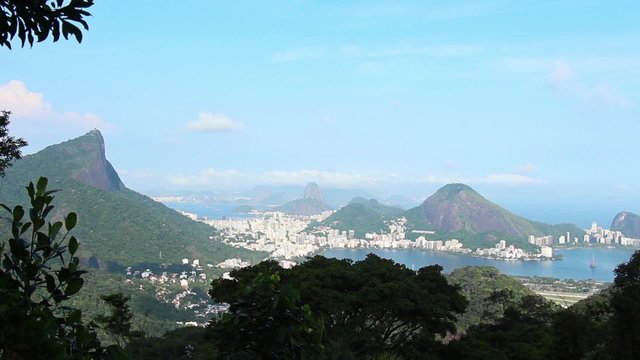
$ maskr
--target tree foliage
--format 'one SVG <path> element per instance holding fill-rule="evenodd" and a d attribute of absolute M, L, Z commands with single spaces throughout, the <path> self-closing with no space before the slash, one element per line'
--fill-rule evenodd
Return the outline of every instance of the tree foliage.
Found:
<path fill-rule="evenodd" d="M 99 315 L 96 320 L 110 337 L 118 347 L 125 348 L 132 340 L 140 338 L 144 336 L 143 332 L 132 329 L 132 324 L 133 314 L 128 304 L 130 298 L 121 293 L 102 295 L 101 298 L 109 308 L 109 315 Z"/>
<path fill-rule="evenodd" d="M 299 290 L 301 304 L 307 305 L 316 319 L 315 332 L 322 335 L 322 348 L 324 352 L 338 358 L 366 358 L 390 352 L 412 358 L 432 349 L 437 336 L 442 337 L 455 330 L 456 316 L 464 311 L 467 302 L 454 285 L 449 284 L 441 273 L 442 268 L 438 265 L 425 267 L 416 272 L 392 261 L 370 254 L 366 259 L 354 263 L 348 260 L 328 259 L 321 256 L 316 256 L 291 269 L 282 269 L 274 262 L 267 262 L 248 268 L 237 270 L 231 273 L 234 280 L 215 279 L 210 293 L 215 300 L 232 304 L 239 301 L 252 303 L 246 292 L 257 278 L 279 274 L 283 285 Z"/>
<path fill-rule="evenodd" d="M 21 158 L 21 148 L 27 145 L 26 141 L 21 138 L 16 138 L 8 134 L 8 126 L 10 122 L 10 111 L 1 111 L 0 114 L 0 177 L 4 177 L 6 168 L 10 166 L 12 161 Z"/>
<path fill-rule="evenodd" d="M 69 233 L 76 225 L 77 217 L 75 213 L 69 213 L 62 221 L 48 222 L 46 218 L 54 208 L 52 204 L 56 190 L 47 190 L 47 178 L 41 177 L 35 186 L 31 182 L 27 187 L 31 208 L 25 212 L 22 206 L 16 206 L 12 209 L 0 203 L 7 216 L 2 218 L 11 223 L 11 233 L 8 239 L 0 243 L 0 252 L 2 259 L 0 270 L 0 357 L 9 359 L 62 358 L 73 358 L 99 354 L 102 350 L 93 327 L 83 325 L 81 311 L 65 306 L 65 302 L 82 288 L 84 271 L 79 269 L 79 258 L 75 255 L 79 246 L 77 239 Z"/>
<path fill-rule="evenodd" d="M 632 256 L 629 261 L 618 266 L 615 270 L 614 290 L 610 301 L 612 313 L 611 324 L 612 333 L 610 350 L 613 358 L 622 360 L 631 359 L 640 359 L 640 251 L 636 251 Z"/>
<path fill-rule="evenodd" d="M 557 309 L 549 302 L 539 296 L 526 295 L 512 304 L 510 299 L 503 304 L 507 304 L 502 317 L 494 321 L 470 327 L 462 338 L 447 345 L 442 352 L 441 357 L 445 359 L 541 359 L 549 359 L 554 340 L 551 335 L 551 327 L 553 315 Z M 496 298 L 505 299 L 504 293 L 497 293 Z"/>
<path fill-rule="evenodd" d="M 214 340 L 219 352 L 218 359 L 294 359 L 317 358 L 320 352 L 321 329 L 315 319 L 308 305 L 301 305 L 299 292 L 290 286 L 282 284 L 278 272 L 272 274 L 266 273 L 260 274 L 242 290 L 242 296 L 231 302 L 229 312 L 211 326 L 212 331 L 211 336 Z"/>
<path fill-rule="evenodd" d="M 88 30 L 88 25 L 85 18 L 91 15 L 86 9 L 93 5 L 93 0 L 0 0 L 0 46 L 12 47 L 11 42 L 17 34 L 23 48 L 26 42 L 31 46 L 36 42 L 41 42 L 45 40 L 51 35 L 54 42 L 58 41 L 61 35 L 67 40 L 71 35 L 80 43 L 83 37 L 81 29 Z"/>
<path fill-rule="evenodd" d="M 493 322 L 503 316 L 505 308 L 516 303 L 521 298 L 528 295 L 533 295 L 534 293 L 517 280 L 499 272 L 499 270 L 493 267 L 467 266 L 467 267 L 456 269 L 447 275 L 447 279 L 454 284 L 460 286 L 461 293 L 466 297 L 469 302 L 468 306 L 465 312 L 458 320 L 457 324 L 459 330 L 463 330 L 472 325 L 476 325 L 482 322 Z"/>

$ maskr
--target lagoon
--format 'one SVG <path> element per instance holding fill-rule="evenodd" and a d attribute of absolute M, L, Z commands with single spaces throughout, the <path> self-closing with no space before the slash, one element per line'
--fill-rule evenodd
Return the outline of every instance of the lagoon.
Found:
<path fill-rule="evenodd" d="M 635 249 L 603 248 L 554 249 L 554 253 L 563 256 L 562 260 L 552 261 L 505 261 L 436 251 L 408 249 L 375 249 L 364 248 L 360 249 L 327 249 L 321 254 L 327 257 L 346 258 L 356 261 L 364 259 L 368 253 L 373 253 L 381 257 L 390 259 L 416 269 L 427 265 L 438 264 L 444 268 L 444 272 L 449 272 L 455 269 L 467 266 L 494 266 L 507 275 L 549 277 L 582 280 L 590 279 L 598 281 L 609 282 L 613 281 L 614 275 L 613 271 L 620 263 L 628 261 Z M 594 256 L 596 263 L 596 268 L 589 267 Z"/>

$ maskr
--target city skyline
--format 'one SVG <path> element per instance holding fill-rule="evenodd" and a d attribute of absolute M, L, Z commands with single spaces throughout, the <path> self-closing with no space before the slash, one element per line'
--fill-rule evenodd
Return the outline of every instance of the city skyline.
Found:
<path fill-rule="evenodd" d="M 638 116 L 640 51 L 632 45 L 638 42 L 640 28 L 633 16 L 640 4 L 628 1 L 618 3 L 545 1 L 528 4 L 499 0 L 479 2 L 462 1 L 444 4 L 406 1 L 324 2 L 299 1 L 276 5 L 260 2 L 233 3 L 192 1 L 180 8 L 170 3 L 113 1 L 96 3 L 82 44 L 44 42 L 25 49 L 3 50 L 0 66 L 0 108 L 12 111 L 11 133 L 30 142 L 27 154 L 99 127 L 105 137 L 107 156 L 128 186 L 144 193 L 154 189 L 244 191 L 258 185 L 299 186 L 314 180 L 324 187 L 361 189 L 381 194 L 426 197 L 446 183 L 461 182 L 472 186 L 488 197 L 519 214 L 577 212 L 584 208 L 610 213 L 625 210 L 639 212 L 640 188 L 633 154 L 635 138 L 640 131 Z"/>

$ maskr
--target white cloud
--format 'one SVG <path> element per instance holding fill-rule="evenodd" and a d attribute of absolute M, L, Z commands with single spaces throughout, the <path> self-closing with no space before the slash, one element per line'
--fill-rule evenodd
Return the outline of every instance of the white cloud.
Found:
<path fill-rule="evenodd" d="M 549 75 L 549 82 L 554 86 L 562 86 L 563 84 L 573 80 L 574 78 L 574 71 L 571 65 L 564 61 L 558 61 L 553 64 L 551 73 Z"/>
<path fill-rule="evenodd" d="M 304 169 L 288 171 L 278 170 L 266 171 L 258 173 L 245 173 L 235 169 L 219 170 L 210 168 L 202 171 L 198 174 L 194 175 L 173 176 L 168 179 L 173 184 L 183 186 L 242 186 L 263 184 L 264 185 L 303 185 L 310 181 L 314 181 L 325 186 L 335 187 L 376 186 L 390 184 L 417 184 L 426 182 L 436 184 L 458 183 L 473 184 L 487 184 L 517 186 L 540 184 L 544 181 L 531 177 L 517 174 L 490 174 L 485 176 L 465 177 L 458 177 L 431 175 L 424 177 L 411 177 L 395 174 L 365 173 L 330 171 L 314 169 Z"/>
<path fill-rule="evenodd" d="M 573 70 L 578 69 L 584 72 L 595 73 L 607 73 L 613 71 L 632 71 L 640 69 L 640 58 L 629 56 L 590 56 L 572 57 L 560 59 L 556 57 L 549 57 L 541 56 L 537 57 L 517 56 L 499 58 L 499 63 L 509 69 L 525 71 L 547 71 L 551 68 L 552 70 L 556 66 L 565 64 Z"/>
<path fill-rule="evenodd" d="M 516 169 L 518 173 L 530 174 L 535 172 L 539 169 L 538 168 L 536 165 L 532 164 L 528 163 L 530 164 L 524 164 L 520 166 Z"/>
<path fill-rule="evenodd" d="M 234 120 L 226 115 L 218 114 L 212 114 L 205 112 L 200 112 L 197 119 L 187 123 L 187 127 L 191 130 L 201 132 L 225 132 L 237 130 L 243 128 L 244 126 L 241 122 Z"/>
<path fill-rule="evenodd" d="M 627 193 L 627 192 L 631 191 L 631 188 L 629 186 L 621 184 L 618 185 L 614 188 L 619 192 Z"/>
<path fill-rule="evenodd" d="M 485 50 L 485 46 L 473 44 L 454 44 L 444 45 L 418 46 L 406 44 L 387 47 L 370 49 L 361 48 L 354 46 L 347 46 L 341 47 L 336 51 L 341 58 L 374 58 L 418 56 L 423 57 L 453 57 L 474 55 Z"/>
<path fill-rule="evenodd" d="M 517 186 L 541 184 L 545 182 L 536 178 L 518 174 L 490 174 L 485 176 L 465 177 L 455 177 L 431 175 L 424 178 L 425 181 L 429 183 L 439 184 L 458 183 L 462 183 L 470 185 L 473 184 L 481 184 L 502 185 Z"/>
<path fill-rule="evenodd" d="M 536 178 L 518 174 L 491 174 L 482 177 L 474 178 L 471 183 L 479 183 L 499 185 L 533 185 L 545 183 L 541 180 Z"/>
<path fill-rule="evenodd" d="M 383 182 L 392 178 L 392 176 L 378 176 L 366 174 L 352 173 L 347 173 L 309 169 L 289 171 L 275 170 L 251 174 L 242 172 L 234 169 L 220 170 L 209 168 L 195 175 L 177 176 L 170 177 L 169 181 L 175 185 L 188 186 L 228 186 L 232 185 L 236 186 L 262 184 L 277 185 L 302 185 L 308 182 L 313 181 L 329 186 L 342 187 L 347 187 L 359 185 L 363 185 L 367 186 Z"/>
<path fill-rule="evenodd" d="M 114 130 L 114 125 L 104 121 L 99 115 L 91 113 L 67 112 L 61 112 L 55 111 L 52 105 L 46 101 L 43 94 L 30 91 L 23 82 L 16 80 L 12 80 L 5 84 L 0 84 L 0 110 L 6 110 L 11 112 L 12 127 L 16 128 L 20 132 L 26 133 L 23 136 L 29 137 L 29 134 L 35 131 L 41 132 L 43 127 L 58 132 L 63 132 L 67 131 L 72 132 L 76 135 L 78 130 L 86 131 L 97 128 L 103 131 L 110 131 Z"/>
<path fill-rule="evenodd" d="M 110 132 L 115 130 L 115 128 L 112 124 L 107 122 L 99 115 L 91 113 L 66 112 L 64 113 L 56 113 L 52 116 L 56 121 L 63 122 L 67 122 L 71 124 L 74 124 L 79 127 L 87 129 L 93 129 L 97 128 L 103 131 Z"/>
<path fill-rule="evenodd" d="M 291 185 L 302 184 L 313 181 L 331 186 L 346 187 L 358 185 L 371 185 L 385 180 L 384 178 L 373 175 L 354 173 L 347 173 L 331 171 L 326 171 L 310 169 L 292 171 L 271 171 L 263 173 L 258 176 L 258 180 L 262 183 L 271 184 Z"/>
<path fill-rule="evenodd" d="M 587 106 L 597 106 L 620 109 L 628 108 L 630 104 L 626 96 L 613 86 L 591 81 L 590 83 L 578 78 L 576 68 L 595 73 L 605 70 L 612 71 L 613 69 L 618 70 L 628 65 L 622 59 L 607 59 L 603 58 L 591 59 L 583 59 L 570 61 L 547 58 L 512 58 L 502 60 L 503 65 L 518 70 L 539 72 L 546 71 L 547 80 L 551 88 L 560 95 L 573 99 Z"/>
<path fill-rule="evenodd" d="M 483 45 L 471 44 L 418 45 L 414 44 L 397 44 L 391 46 L 375 48 L 363 48 L 358 46 L 346 45 L 333 48 L 318 48 L 308 47 L 292 49 L 272 54 L 268 59 L 274 63 L 281 63 L 310 60 L 324 58 L 353 60 L 358 59 L 394 58 L 405 57 L 457 57 L 474 55 L 483 52 L 487 47 Z"/>
<path fill-rule="evenodd" d="M 5 84 L 0 84 L 0 110 L 11 111 L 12 115 L 20 117 L 25 116 L 36 116 L 47 115 L 53 112 L 50 104 L 44 100 L 44 96 L 39 93 L 29 91 L 23 82 L 15 80 L 12 80 Z"/>
<path fill-rule="evenodd" d="M 232 169 L 224 170 L 218 170 L 209 168 L 196 175 L 178 176 L 173 176 L 168 179 L 172 184 L 184 186 L 227 185 L 245 185 L 249 177 L 237 170 Z"/>
<path fill-rule="evenodd" d="M 595 102 L 611 107 L 618 108 L 626 108 L 630 105 L 629 102 L 625 96 L 621 94 L 618 90 L 610 86 L 603 85 L 599 85 L 594 87 L 588 92 L 586 96 Z"/>
<path fill-rule="evenodd" d="M 285 63 L 303 60 L 308 60 L 321 58 L 325 56 L 327 52 L 327 50 L 323 48 L 306 47 L 302 48 L 298 48 L 276 53 L 270 56 L 270 61 L 274 63 Z"/>

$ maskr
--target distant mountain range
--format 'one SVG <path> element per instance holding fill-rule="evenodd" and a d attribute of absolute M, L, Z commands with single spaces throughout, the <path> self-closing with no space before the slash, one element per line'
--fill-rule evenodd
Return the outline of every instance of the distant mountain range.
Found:
<path fill-rule="evenodd" d="M 211 227 L 191 220 L 175 211 L 145 196 L 126 188 L 105 156 L 105 145 L 101 132 L 94 130 L 80 137 L 57 145 L 50 146 L 39 152 L 17 161 L 8 170 L 5 178 L 0 180 L 0 202 L 11 206 L 26 203 L 27 199 L 24 187 L 31 181 L 36 181 L 39 176 L 47 176 L 51 189 L 60 189 L 54 201 L 56 209 L 51 218 L 58 218 L 71 211 L 78 213 L 78 225 L 73 232 L 80 241 L 83 260 L 92 266 L 104 268 L 109 265 L 124 266 L 146 263 L 177 263 L 183 258 L 198 259 L 202 262 L 216 263 L 230 257 L 242 257 L 253 260 L 259 260 L 264 254 L 231 247 L 208 238 L 216 231 Z"/>
<path fill-rule="evenodd" d="M 623 211 L 616 215 L 612 222 L 610 229 L 613 230 L 620 231 L 626 236 L 632 238 L 640 238 L 640 215 L 625 211 Z"/>
<path fill-rule="evenodd" d="M 325 211 L 332 210 L 328 205 L 324 203 L 324 196 L 319 186 L 315 182 L 311 182 L 306 185 L 303 198 L 291 201 L 283 205 L 272 208 L 271 211 L 278 211 L 292 215 L 307 216 L 319 214 Z"/>
<path fill-rule="evenodd" d="M 388 230 L 388 221 L 401 217 L 407 218 L 407 238 L 414 239 L 422 234 L 416 230 L 435 231 L 427 238 L 445 240 L 456 238 L 464 242 L 467 247 L 493 247 L 497 241 L 502 239 L 525 247 L 529 246 L 527 239 L 528 235 L 540 236 L 551 235 L 555 238 L 570 232 L 572 237 L 582 238 L 585 231 L 572 224 L 551 225 L 529 220 L 514 214 L 487 200 L 469 186 L 462 184 L 450 184 L 441 188 L 417 207 L 404 211 L 399 208 L 383 205 L 375 200 L 355 199 L 348 205 L 340 209 L 320 224 L 341 230 L 355 230 L 357 235 L 362 238 L 365 232 L 378 233 Z"/>

